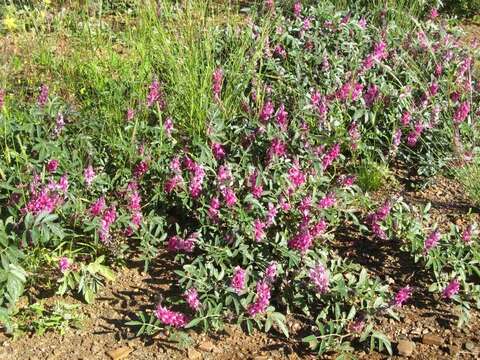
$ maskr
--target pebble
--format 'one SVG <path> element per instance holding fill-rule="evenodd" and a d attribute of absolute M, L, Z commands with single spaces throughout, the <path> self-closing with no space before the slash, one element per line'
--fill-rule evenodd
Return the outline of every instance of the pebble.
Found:
<path fill-rule="evenodd" d="M 426 334 L 425 334 L 422 339 L 422 342 L 427 345 L 434 345 L 439 346 L 443 344 L 444 340 L 440 336 L 430 333 Z"/>
<path fill-rule="evenodd" d="M 188 359 L 193 360 L 200 360 L 202 357 L 201 353 L 198 351 L 192 348 L 189 348 L 187 351 L 187 353 Z"/>
<path fill-rule="evenodd" d="M 128 347 L 122 347 L 114 350 L 108 351 L 107 354 L 112 360 L 117 360 L 126 359 L 128 356 L 132 351 L 133 350 Z"/>
<path fill-rule="evenodd" d="M 198 349 L 205 352 L 212 352 L 215 347 L 213 343 L 209 341 L 204 341 L 198 345 Z"/>
<path fill-rule="evenodd" d="M 470 341 L 467 341 L 465 344 L 465 349 L 469 351 L 473 351 L 473 350 L 475 347 L 474 343 Z"/>
<path fill-rule="evenodd" d="M 455 356 L 459 353 L 460 349 L 459 346 L 455 345 L 450 345 L 448 349 L 449 350 L 449 354 L 453 356 Z"/>
<path fill-rule="evenodd" d="M 412 342 L 408 340 L 399 340 L 398 344 L 397 345 L 397 350 L 399 355 L 409 357 L 407 356 L 411 356 L 414 350 L 415 346 L 416 345 Z"/>

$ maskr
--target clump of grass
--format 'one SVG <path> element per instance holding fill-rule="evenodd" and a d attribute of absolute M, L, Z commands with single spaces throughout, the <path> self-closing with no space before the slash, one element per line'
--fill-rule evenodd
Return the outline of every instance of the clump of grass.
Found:
<path fill-rule="evenodd" d="M 367 191 L 378 191 L 386 182 L 389 177 L 390 179 L 390 174 L 388 166 L 384 164 L 374 162 L 370 160 L 368 160 L 361 163 L 357 170 L 357 178 L 358 184 L 362 190 Z"/>
<path fill-rule="evenodd" d="M 469 199 L 473 202 L 475 206 L 480 206 L 480 181 L 479 183 L 480 175 L 480 164 L 477 162 L 472 162 L 454 170 L 454 174 L 455 178 L 459 181 Z"/>

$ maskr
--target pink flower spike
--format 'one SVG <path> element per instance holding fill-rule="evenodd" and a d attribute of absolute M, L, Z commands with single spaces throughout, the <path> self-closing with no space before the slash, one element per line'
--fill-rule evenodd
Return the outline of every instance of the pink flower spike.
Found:
<path fill-rule="evenodd" d="M 248 315 L 252 317 L 258 314 L 266 311 L 270 302 L 271 293 L 270 291 L 270 287 L 267 281 L 264 280 L 257 283 L 256 288 L 256 299 L 254 303 L 250 304 L 247 310 Z"/>
<path fill-rule="evenodd" d="M 126 114 L 126 119 L 128 122 L 133 120 L 134 116 L 135 116 L 135 112 L 132 108 L 128 108 Z"/>
<path fill-rule="evenodd" d="M 93 168 L 92 165 L 88 165 L 84 170 L 83 177 L 84 175 L 84 180 L 87 187 L 91 186 L 95 177 L 95 173 Z"/>
<path fill-rule="evenodd" d="M 460 282 L 457 280 L 459 279 L 453 279 L 444 289 L 442 292 L 442 297 L 445 299 L 450 299 L 458 293 L 460 289 Z"/>
<path fill-rule="evenodd" d="M 243 290 L 245 286 L 245 280 L 246 270 L 242 269 L 242 268 L 238 266 L 234 268 L 233 277 L 232 277 L 230 286 L 232 287 L 237 294 L 240 294 Z"/>
<path fill-rule="evenodd" d="M 260 120 L 265 123 L 266 122 L 271 118 L 274 113 L 274 109 L 273 104 L 269 99 L 263 106 L 260 113 Z"/>
<path fill-rule="evenodd" d="M 404 303 L 408 301 L 412 294 L 412 289 L 409 287 L 411 286 L 406 286 L 398 291 L 393 300 L 393 302 L 392 300 L 394 306 L 401 307 Z"/>
<path fill-rule="evenodd" d="M 441 237 L 441 235 L 438 229 L 436 229 L 431 233 L 425 241 L 424 246 L 424 254 L 426 254 L 437 245 Z"/>
<path fill-rule="evenodd" d="M 318 264 L 310 270 L 309 275 L 310 280 L 316 288 L 317 292 L 321 294 L 326 293 L 329 289 L 329 279 L 327 271 L 323 265 L 322 264 Z"/>
<path fill-rule="evenodd" d="M 59 164 L 58 160 L 54 159 L 51 159 L 47 164 L 46 168 L 49 173 L 54 173 L 57 169 Z"/>
<path fill-rule="evenodd" d="M 190 288 L 184 292 L 184 297 L 187 303 L 192 310 L 197 311 L 201 308 L 201 303 L 199 299 L 198 298 L 198 293 L 196 289 L 194 288 Z"/>
<path fill-rule="evenodd" d="M 48 100 L 49 90 L 48 86 L 44 84 L 42 84 L 40 88 L 39 96 L 38 97 L 37 102 L 39 106 L 40 107 L 44 107 L 46 104 Z"/>
<path fill-rule="evenodd" d="M 183 328 L 188 323 L 188 319 L 186 315 L 179 312 L 176 312 L 168 309 L 159 304 L 156 309 L 155 314 L 156 316 L 163 324 L 177 328 Z"/>
<path fill-rule="evenodd" d="M 70 268 L 71 264 L 68 258 L 66 257 L 62 257 L 59 261 L 59 268 L 62 273 L 66 272 L 69 268 Z"/>

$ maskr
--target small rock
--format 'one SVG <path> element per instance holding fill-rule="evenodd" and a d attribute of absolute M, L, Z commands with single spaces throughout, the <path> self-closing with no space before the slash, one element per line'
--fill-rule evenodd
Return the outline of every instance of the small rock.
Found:
<path fill-rule="evenodd" d="M 411 334 L 416 335 L 420 335 L 422 333 L 422 329 L 415 327 L 417 328 L 415 328 L 411 330 Z"/>
<path fill-rule="evenodd" d="M 469 351 L 473 351 L 473 350 L 475 347 L 474 343 L 470 341 L 467 341 L 464 346 L 465 346 L 465 349 Z"/>
<path fill-rule="evenodd" d="M 415 347 L 415 345 L 413 342 L 406 340 L 399 340 L 397 347 L 398 354 L 402 356 L 411 356 Z"/>
<path fill-rule="evenodd" d="M 200 360 L 202 357 L 201 353 L 196 350 L 192 348 L 189 348 L 187 352 L 188 359 L 193 360 Z"/>
<path fill-rule="evenodd" d="M 458 354 L 460 350 L 459 346 L 455 345 L 450 345 L 448 349 L 450 355 L 452 356 L 456 356 Z"/>
<path fill-rule="evenodd" d="M 132 351 L 133 350 L 128 347 L 122 347 L 114 350 L 108 351 L 107 354 L 112 360 L 117 360 L 126 359 L 128 356 Z"/>
<path fill-rule="evenodd" d="M 198 349 L 205 352 L 212 352 L 215 347 L 213 343 L 209 341 L 204 341 L 198 345 Z"/>
<path fill-rule="evenodd" d="M 442 338 L 437 335 L 430 333 L 426 334 L 425 334 L 422 339 L 422 342 L 427 345 L 434 345 L 438 346 L 442 345 L 444 341 L 443 338 Z"/>

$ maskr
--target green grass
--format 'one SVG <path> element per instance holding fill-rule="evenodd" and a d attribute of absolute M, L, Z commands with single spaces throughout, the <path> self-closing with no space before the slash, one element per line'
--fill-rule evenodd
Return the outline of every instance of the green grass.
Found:
<path fill-rule="evenodd" d="M 455 169 L 454 174 L 455 178 L 459 181 L 468 197 L 472 201 L 475 206 L 480 206 L 480 165 L 477 161 L 469 163 Z"/>

